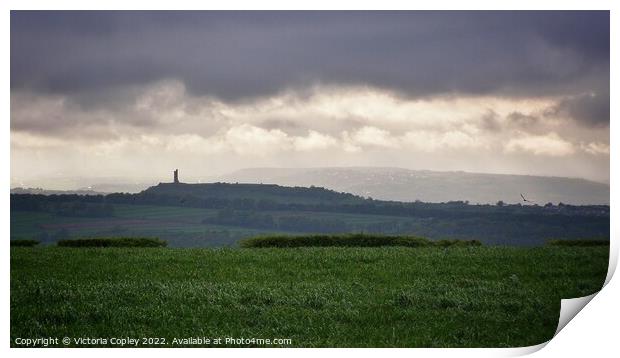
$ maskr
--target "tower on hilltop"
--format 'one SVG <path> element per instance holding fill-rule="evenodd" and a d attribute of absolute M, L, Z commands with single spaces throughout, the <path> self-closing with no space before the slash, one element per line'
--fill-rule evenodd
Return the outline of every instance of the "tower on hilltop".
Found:
<path fill-rule="evenodd" d="M 179 183 L 178 176 L 178 169 L 175 169 L 174 172 L 174 183 L 177 184 Z"/>

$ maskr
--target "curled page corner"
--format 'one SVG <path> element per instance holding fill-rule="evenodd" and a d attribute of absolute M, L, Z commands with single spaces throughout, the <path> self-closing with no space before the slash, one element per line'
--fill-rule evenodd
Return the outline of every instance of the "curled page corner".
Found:
<path fill-rule="evenodd" d="M 609 260 L 608 269 L 605 281 L 600 290 L 590 295 L 581 297 L 561 300 L 561 306 L 560 315 L 557 328 L 554 337 L 590 302 L 597 294 L 599 294 L 610 281 L 614 274 L 617 266 L 618 258 L 618 252 L 617 247 L 612 241 L 610 244 Z"/>
<path fill-rule="evenodd" d="M 590 295 L 582 297 L 561 300 L 561 305 L 560 314 L 557 327 L 553 337 L 547 341 L 536 345 L 525 347 L 516 348 L 512 353 L 516 356 L 525 356 L 536 352 L 542 349 L 577 315 L 600 291 L 599 291 Z"/>
<path fill-rule="evenodd" d="M 545 342 L 536 345 L 511 349 L 506 356 L 522 356 L 534 353 L 544 348 L 561 330 L 565 328 L 570 321 L 592 300 L 595 296 L 599 294 L 610 281 L 614 274 L 617 267 L 618 259 L 618 247 L 613 240 L 610 243 L 609 259 L 608 270 L 605 281 L 600 290 L 590 295 L 576 298 L 564 299 L 561 300 L 561 305 L 560 314 L 556 331 L 551 339 Z"/>
<path fill-rule="evenodd" d="M 561 299 L 561 306 L 560 315 L 557 328 L 554 334 L 554 338 L 586 305 L 601 291 L 597 292 L 587 296 L 569 299 Z"/>
<path fill-rule="evenodd" d="M 504 355 L 502 356 L 509 357 L 517 357 L 529 355 L 534 353 L 540 350 L 546 346 L 550 341 L 550 340 L 539 344 L 530 346 L 514 348 L 508 348 Z"/>

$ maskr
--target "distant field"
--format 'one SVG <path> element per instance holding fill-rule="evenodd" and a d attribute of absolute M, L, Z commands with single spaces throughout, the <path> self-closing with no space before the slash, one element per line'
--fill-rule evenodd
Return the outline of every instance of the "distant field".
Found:
<path fill-rule="evenodd" d="M 407 235 L 423 237 L 435 240 L 449 239 L 468 240 L 479 240 L 487 245 L 540 246 L 550 239 L 607 239 L 609 235 L 609 218 L 604 216 L 588 216 L 583 213 L 556 215 L 552 213 L 555 209 L 538 209 L 542 214 L 516 214 L 502 213 L 499 207 L 482 207 L 458 205 L 449 210 L 448 204 L 440 210 L 408 215 L 360 213 L 346 212 L 346 205 L 339 209 L 344 211 L 307 211 L 293 208 L 289 210 L 261 209 L 213 209 L 176 206 L 119 204 L 114 203 L 111 217 L 78 217 L 83 211 L 74 211 L 78 216 L 61 215 L 56 212 L 11 210 L 11 239 L 36 239 L 46 246 L 63 239 L 93 237 L 155 237 L 167 240 L 170 247 L 208 247 L 237 246 L 240 240 L 259 235 L 274 234 L 319 234 L 368 233 L 390 235 Z M 486 214 L 464 215 L 468 210 L 478 210 Z M 605 210 L 582 208 L 583 212 Z M 514 207 L 505 210 L 528 210 Z"/>
<path fill-rule="evenodd" d="M 45 232 L 49 237 L 40 241 L 50 243 L 62 238 L 77 237 L 122 236 L 152 236 L 166 239 L 172 247 L 209 246 L 225 246 L 236 245 L 238 240 L 258 235 L 284 233 L 295 235 L 296 231 L 282 231 L 203 223 L 203 219 L 217 215 L 217 210 L 213 209 L 190 208 L 170 206 L 130 205 L 114 204 L 114 217 L 94 218 L 84 218 L 60 216 L 48 213 L 24 211 L 11 211 L 11 237 L 20 238 L 40 238 Z M 298 215 L 317 219 L 336 218 L 352 225 L 370 225 L 390 221 L 400 222 L 411 221 L 411 219 L 381 215 L 371 215 L 321 212 L 303 212 Z M 276 218 L 283 215 L 292 215 L 288 211 L 264 211 Z M 419 220 L 422 226 L 425 220 Z"/>
<path fill-rule="evenodd" d="M 164 337 L 169 348 L 174 337 L 286 338 L 295 347 L 480 347 L 485 346 L 504 347 L 534 345 L 550 339 L 555 331 L 559 315 L 560 299 L 588 295 L 601 288 L 607 269 L 608 247 L 550 247 L 528 248 L 488 247 L 458 248 L 308 248 L 286 249 L 83 249 L 44 247 L 40 248 L 11 248 L 11 346 L 15 337 Z"/>
<path fill-rule="evenodd" d="M 131 205 L 125 205 L 115 204 L 114 217 L 110 218 L 83 218 L 59 216 L 48 213 L 24 211 L 11 211 L 11 237 L 20 238 L 36 238 L 41 239 L 42 234 L 48 234 L 41 241 L 45 243 L 51 243 L 63 238 L 76 237 L 129 236 L 143 237 L 147 236 L 158 237 L 168 240 L 171 246 L 181 247 L 190 246 L 223 246 L 234 245 L 236 241 L 240 239 L 265 233 L 265 230 L 234 227 L 200 223 L 205 218 L 214 215 L 215 210 L 206 209 L 163 206 Z"/>

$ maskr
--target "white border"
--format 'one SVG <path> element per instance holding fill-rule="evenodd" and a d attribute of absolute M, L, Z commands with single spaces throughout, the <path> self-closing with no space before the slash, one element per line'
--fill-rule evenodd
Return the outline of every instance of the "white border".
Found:
<path fill-rule="evenodd" d="M 10 9 L 231 9 L 391 9 L 448 10 L 497 9 L 501 10 L 522 9 L 544 10 L 553 9 L 582 10 L 611 10 L 611 39 L 618 39 L 617 12 L 619 6 L 617 1 L 590 0 L 586 2 L 573 0 L 556 1 L 531 0 L 491 2 L 478 0 L 462 1 L 438 0 L 414 3 L 407 1 L 349 1 L 337 3 L 323 0 L 290 2 L 269 0 L 257 2 L 234 0 L 212 3 L 184 0 L 154 3 L 150 1 L 109 0 L 104 3 L 83 2 L 75 0 L 37 1 L 3 1 L 2 24 L 2 46 L 5 50 L 2 58 L 3 93 L 2 109 L 5 119 L 2 135 L 2 166 L 10 169 L 10 139 L 9 135 L 10 99 L 9 83 L 10 75 L 9 45 L 10 41 Z M 616 280 L 609 282 L 617 264 L 618 253 L 617 236 L 620 224 L 614 207 L 618 200 L 618 192 L 615 188 L 615 182 L 618 175 L 618 165 L 611 160 L 610 182 L 612 208 L 611 213 L 611 235 L 610 270 L 607 278 L 609 283 L 600 294 L 593 298 L 591 303 L 550 342 L 533 347 L 513 349 L 393 349 L 386 350 L 370 349 L 361 350 L 317 349 L 254 349 L 250 350 L 236 349 L 185 349 L 182 354 L 196 357 L 246 354 L 258 357 L 288 356 L 313 357 L 318 353 L 332 356 L 350 353 L 363 356 L 389 353 L 394 356 L 410 357 L 412 354 L 426 356 L 490 357 L 523 355 L 537 351 L 536 355 L 542 357 L 571 356 L 612 352 L 617 351 L 618 306 L 620 301 L 620 287 Z M 85 351 L 81 349 L 59 349 L 49 350 L 9 349 L 10 326 L 9 315 L 10 302 L 9 289 L 9 270 L 10 258 L 7 243 L 2 246 L 3 255 L 2 276 L 3 281 L 1 314 L 3 319 L 1 334 L 4 340 L 3 351 L 14 356 L 29 356 L 35 354 L 64 357 L 80 357 L 86 354 L 98 357 L 106 357 L 111 354 L 164 357 L 173 352 L 157 349 L 120 350 L 98 349 Z M 9 200 L 10 172 L 6 170 L 1 180 L 3 187 L 2 224 L 5 242 L 9 237 Z M 611 158 L 618 158 L 616 126 L 612 120 L 610 127 Z M 618 75 L 612 66 L 611 96 L 617 93 Z M 617 48 L 611 40 L 611 63 L 618 63 Z M 617 113 L 619 107 L 611 100 L 611 113 Z"/>

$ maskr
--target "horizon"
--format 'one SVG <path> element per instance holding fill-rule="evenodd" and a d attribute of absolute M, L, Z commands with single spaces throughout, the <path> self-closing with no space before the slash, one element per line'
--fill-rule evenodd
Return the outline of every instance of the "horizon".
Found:
<path fill-rule="evenodd" d="M 231 184 L 276 185 L 284 187 L 316 187 L 381 200 L 407 202 L 421 201 L 431 203 L 462 201 L 474 204 L 495 204 L 501 201 L 510 204 L 522 203 L 523 193 L 530 198 L 529 203 L 540 205 L 549 203 L 579 205 L 609 205 L 609 184 L 577 178 L 503 174 L 477 173 L 461 171 L 449 171 L 409 170 L 404 168 L 366 167 L 281 168 L 245 168 L 225 175 L 196 178 L 179 171 L 179 184 L 198 185 L 227 183 Z M 45 188 L 39 185 L 23 185 L 11 187 L 11 193 L 54 194 L 88 192 L 100 194 L 123 193 L 138 193 L 163 184 L 176 184 L 178 168 L 168 178 L 152 178 L 131 182 L 118 177 L 98 178 L 57 178 L 53 180 L 57 186 L 53 188 Z M 437 186 L 443 188 L 440 192 L 436 191 Z"/>
<path fill-rule="evenodd" d="M 323 170 L 327 169 L 360 170 L 366 169 L 375 170 L 379 169 L 418 172 L 427 172 L 448 174 L 452 173 L 457 174 L 464 174 L 498 176 L 509 176 L 532 177 L 581 180 L 585 181 L 609 186 L 610 182 L 599 181 L 580 177 L 510 173 L 488 172 L 476 172 L 464 170 L 444 170 L 414 169 L 401 167 L 379 166 L 332 166 L 320 167 L 246 167 L 223 173 L 202 176 L 198 175 L 184 175 L 183 171 L 179 170 L 179 176 L 182 178 L 189 178 L 192 182 L 185 181 L 181 180 L 181 183 L 190 184 L 194 183 L 197 184 L 210 183 L 204 180 L 215 180 L 244 171 L 257 170 Z M 84 190 L 93 185 L 100 184 L 110 184 L 105 180 L 114 182 L 123 181 L 127 183 L 139 184 L 156 183 L 167 183 L 166 181 L 160 182 L 165 178 L 160 176 L 154 177 L 144 177 L 140 178 L 116 176 L 112 175 L 106 176 L 68 176 L 61 174 L 57 175 L 30 179 L 31 183 L 37 183 L 31 186 L 26 182 L 11 177 L 10 184 L 11 189 L 32 189 L 55 190 Z M 54 185 L 58 185 L 57 179 L 66 180 L 79 181 L 82 183 L 72 187 L 63 186 L 59 187 L 47 186 L 41 186 L 40 183 L 45 182 L 50 182 Z M 219 181 L 209 181 L 215 183 Z"/>

